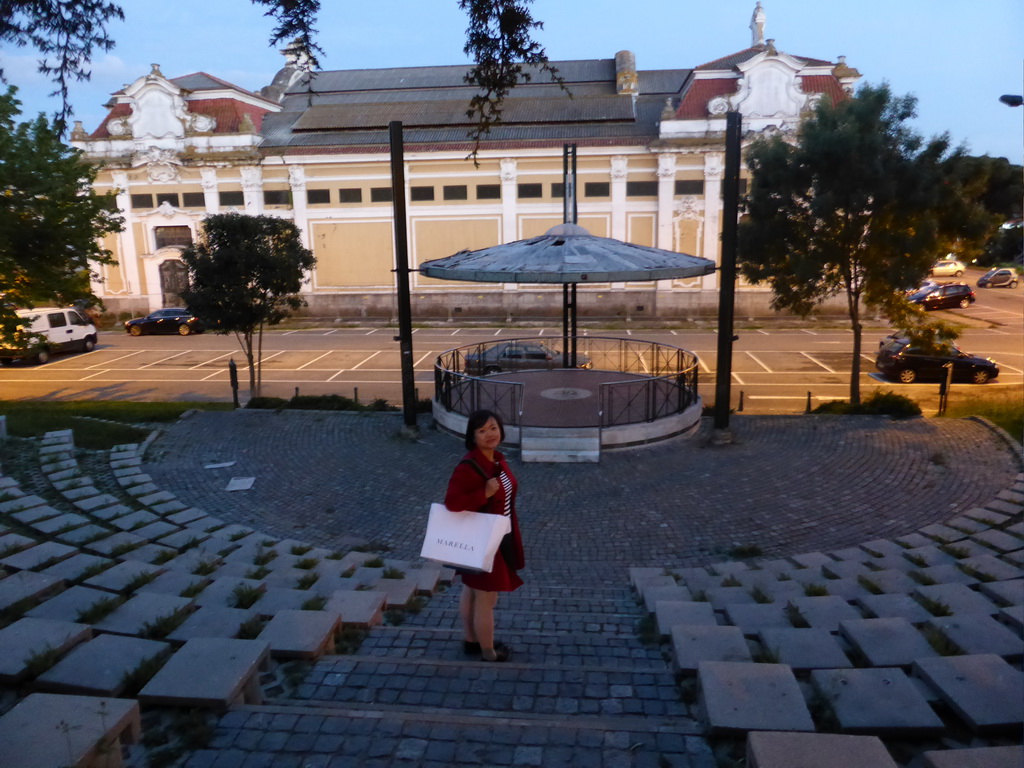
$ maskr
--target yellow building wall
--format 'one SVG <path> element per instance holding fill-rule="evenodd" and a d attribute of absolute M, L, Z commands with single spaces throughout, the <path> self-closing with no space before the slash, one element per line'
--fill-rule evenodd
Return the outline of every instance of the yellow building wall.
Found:
<path fill-rule="evenodd" d="M 103 265 L 100 271 L 103 284 L 103 291 L 110 293 L 123 293 L 126 289 L 126 279 L 124 269 L 124 259 L 119 251 L 117 234 L 107 234 L 101 241 L 103 248 L 110 251 L 118 263 L 111 265 Z"/>
<path fill-rule="evenodd" d="M 551 228 L 563 222 L 561 215 L 547 217 L 523 215 L 519 217 L 519 239 L 527 239 L 543 235 Z M 609 222 L 607 217 L 596 217 L 580 216 L 577 223 L 584 228 L 592 235 L 600 237 L 608 237 Z"/>
<path fill-rule="evenodd" d="M 655 243 L 655 235 L 656 217 L 653 215 L 630 215 L 627 219 L 628 230 L 627 241 L 634 244 L 649 247 L 654 247 Z"/>
<path fill-rule="evenodd" d="M 499 237 L 499 218 L 459 219 L 432 219 L 413 219 L 410 236 L 413 246 L 414 262 L 417 267 L 423 262 L 450 256 L 462 250 L 475 250 L 496 245 L 500 242 Z M 458 288 L 476 284 L 467 282 L 442 280 L 415 275 L 415 284 L 422 287 L 431 286 L 445 286 L 451 288 Z"/>
<path fill-rule="evenodd" d="M 392 225 L 390 221 L 339 222 L 312 222 L 311 227 L 314 254 L 317 258 L 317 264 L 314 270 L 314 285 L 319 289 L 377 286 L 392 286 L 393 250 Z"/>

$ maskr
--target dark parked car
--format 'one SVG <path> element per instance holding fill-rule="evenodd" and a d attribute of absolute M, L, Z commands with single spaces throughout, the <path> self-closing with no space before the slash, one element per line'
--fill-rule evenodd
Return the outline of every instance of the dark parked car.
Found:
<path fill-rule="evenodd" d="M 980 287 L 992 288 L 993 287 L 1002 287 L 1017 288 L 1019 277 L 1017 271 L 1011 268 L 998 268 L 990 270 L 978 279 L 977 284 Z"/>
<path fill-rule="evenodd" d="M 920 380 L 943 381 L 947 374 L 946 364 L 953 364 L 953 381 L 983 384 L 998 377 L 999 371 L 997 364 L 991 359 L 974 356 L 962 351 L 953 344 L 945 344 L 934 350 L 925 350 L 911 345 L 909 339 L 897 338 L 890 340 L 880 348 L 876 360 L 876 367 L 885 377 L 907 384 Z"/>
<path fill-rule="evenodd" d="M 133 319 L 125 322 L 125 331 L 134 336 L 146 334 L 176 334 L 187 336 L 193 333 L 202 333 L 206 328 L 199 319 L 183 308 L 165 308 L 153 312 L 143 318 Z"/>
<path fill-rule="evenodd" d="M 950 283 L 919 290 L 908 297 L 909 302 L 919 304 L 926 310 L 932 310 L 957 307 L 965 308 L 976 301 L 974 291 L 967 285 L 963 283 Z"/>
<path fill-rule="evenodd" d="M 472 375 L 485 375 L 507 371 L 515 371 L 544 369 L 548 370 L 562 367 L 563 357 L 561 352 L 557 352 L 541 342 L 524 341 L 512 341 L 498 344 L 479 351 L 470 353 L 465 356 L 465 373 Z M 592 364 L 588 356 L 577 353 L 577 368 L 590 368 Z"/>

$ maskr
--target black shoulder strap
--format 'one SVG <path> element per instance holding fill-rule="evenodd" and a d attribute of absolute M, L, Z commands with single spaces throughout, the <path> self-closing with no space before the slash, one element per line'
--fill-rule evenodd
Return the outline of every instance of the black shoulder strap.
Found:
<path fill-rule="evenodd" d="M 471 459 L 465 459 L 459 462 L 463 464 L 471 465 L 476 471 L 485 481 L 491 478 L 488 476 L 475 460 Z"/>

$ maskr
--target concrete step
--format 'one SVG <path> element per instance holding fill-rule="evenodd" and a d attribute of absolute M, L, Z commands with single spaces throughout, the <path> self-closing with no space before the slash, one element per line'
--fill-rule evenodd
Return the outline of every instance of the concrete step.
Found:
<path fill-rule="evenodd" d="M 560 429 L 523 427 L 521 437 L 521 454 L 523 462 L 534 463 L 544 462 L 553 463 L 598 463 L 600 459 L 600 430 L 593 428 L 576 428 Z"/>

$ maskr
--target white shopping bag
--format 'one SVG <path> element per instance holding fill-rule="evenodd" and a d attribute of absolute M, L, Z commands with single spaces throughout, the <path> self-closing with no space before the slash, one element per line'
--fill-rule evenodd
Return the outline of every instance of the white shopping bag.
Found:
<path fill-rule="evenodd" d="M 511 518 L 501 515 L 473 512 L 452 512 L 443 504 L 435 503 L 431 506 L 421 554 L 424 558 L 464 569 L 485 572 L 492 571 L 494 558 L 503 537 L 511 531 Z"/>

